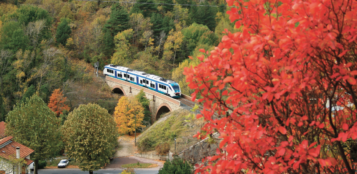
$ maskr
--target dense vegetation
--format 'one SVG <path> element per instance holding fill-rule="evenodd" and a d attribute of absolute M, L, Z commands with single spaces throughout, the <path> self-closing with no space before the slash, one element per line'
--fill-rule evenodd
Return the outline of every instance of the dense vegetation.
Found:
<path fill-rule="evenodd" d="M 203 54 L 197 51 L 201 48 L 209 49 L 217 45 L 225 28 L 233 30 L 233 25 L 229 23 L 228 16 L 224 15 L 227 6 L 222 5 L 223 1 L 161 0 L 141 0 L 136 3 L 112 3 L 97 1 L 35 0 L 0 0 L 0 120 L 4 120 L 7 113 L 12 110 L 15 104 L 36 93 L 47 103 L 50 95 L 54 89 L 63 88 L 65 83 L 71 80 L 90 84 L 91 78 L 84 73 L 86 69 L 80 61 L 84 61 L 92 65 L 98 61 L 101 69 L 105 64 L 112 63 L 126 66 L 176 80 L 182 86 L 184 93 L 190 93 L 182 74 L 184 67 L 198 64 L 196 58 L 190 60 L 187 56 Z M 159 3 L 172 4 L 174 5 L 163 5 Z M 191 4 L 182 6 L 178 4 Z M 153 4 L 144 4 L 148 2 Z"/>

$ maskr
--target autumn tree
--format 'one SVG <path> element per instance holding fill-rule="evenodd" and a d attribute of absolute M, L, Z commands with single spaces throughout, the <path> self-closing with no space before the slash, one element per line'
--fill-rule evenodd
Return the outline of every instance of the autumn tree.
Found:
<path fill-rule="evenodd" d="M 67 99 L 67 97 L 64 97 L 62 91 L 59 89 L 55 89 L 50 97 L 50 102 L 49 100 L 48 107 L 54 112 L 55 112 L 57 117 L 65 111 L 65 110 L 68 111 L 70 110 L 70 107 L 67 105 L 65 103 Z"/>
<path fill-rule="evenodd" d="M 197 117 L 203 117 L 208 122 L 197 136 L 203 138 L 215 132 L 220 134 L 221 141 L 216 155 L 206 158 L 207 163 L 197 166 L 196 172 L 207 173 L 239 173 L 243 171 L 251 173 L 355 173 L 356 165 L 352 164 L 356 161 L 355 153 L 357 136 L 356 97 L 357 88 L 356 79 L 357 72 L 356 55 L 357 23 L 355 19 L 357 7 L 357 2 L 344 0 L 326 1 L 307 0 L 303 1 L 256 1 L 228 0 L 230 20 L 235 23 L 236 28 L 241 28 L 241 32 L 230 33 L 222 38 L 222 42 L 213 50 L 209 52 L 202 50 L 208 56 L 200 56 L 201 63 L 195 67 L 186 69 L 185 74 L 190 87 L 196 91 L 192 94 L 194 100 L 198 94 L 203 97 L 199 100 L 203 105 L 203 109 Z"/>
<path fill-rule="evenodd" d="M 126 30 L 117 34 L 114 38 L 115 45 L 116 45 L 115 49 L 115 53 L 113 55 L 111 59 L 111 63 L 113 64 L 120 65 L 124 65 L 130 61 L 131 57 L 130 50 L 130 46 L 131 46 L 129 41 L 133 35 L 133 29 L 130 29 Z"/>
<path fill-rule="evenodd" d="M 6 134 L 13 136 L 15 141 L 20 143 L 36 151 L 31 155 L 31 159 L 35 161 L 35 173 L 37 174 L 38 165 L 38 161 L 46 159 L 53 156 L 58 152 L 59 148 L 59 139 L 60 141 L 59 127 L 60 123 L 58 119 L 56 118 L 55 113 L 50 110 L 39 96 L 35 95 L 34 94 L 31 98 L 27 98 L 25 102 L 18 103 L 13 110 L 9 112 L 6 118 Z"/>
<path fill-rule="evenodd" d="M 113 155 L 113 151 L 117 144 L 117 139 L 116 126 L 113 117 L 109 114 L 107 110 L 103 108 L 96 104 L 88 104 L 86 105 L 81 105 L 77 108 L 72 111 L 68 116 L 62 128 L 63 137 L 65 144 L 65 148 L 68 157 L 73 158 L 80 162 L 79 168 L 84 171 L 89 171 L 90 174 L 93 174 L 93 171 L 97 170 L 109 163 L 109 158 Z"/>
<path fill-rule="evenodd" d="M 140 103 L 134 98 L 128 98 L 124 96 L 120 98 L 114 112 L 114 117 L 117 127 L 117 132 L 120 134 L 130 134 L 134 132 L 136 128 L 137 129 L 145 127 L 142 123 L 142 122 L 144 118 L 144 109 Z"/>

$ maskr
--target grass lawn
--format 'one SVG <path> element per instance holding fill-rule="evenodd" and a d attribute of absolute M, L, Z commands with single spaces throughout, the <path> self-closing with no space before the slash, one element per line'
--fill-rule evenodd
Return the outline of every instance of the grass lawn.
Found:
<path fill-rule="evenodd" d="M 139 163 L 134 163 L 121 165 L 122 168 L 150 168 L 148 167 L 154 164 L 149 163 L 141 163 L 137 162 Z"/>

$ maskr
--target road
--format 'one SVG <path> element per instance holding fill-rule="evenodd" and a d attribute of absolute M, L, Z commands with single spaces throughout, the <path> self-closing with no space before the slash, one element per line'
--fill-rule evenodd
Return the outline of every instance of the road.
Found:
<path fill-rule="evenodd" d="M 87 174 L 90 172 L 86 171 L 82 171 L 79 169 L 40 169 L 38 173 L 41 174 Z M 122 169 L 115 169 L 111 170 L 107 169 L 103 169 L 105 170 L 100 170 L 92 172 L 95 174 L 120 174 L 122 171 Z M 158 172 L 157 170 L 145 169 L 135 169 L 135 173 L 138 174 L 158 174 Z"/>

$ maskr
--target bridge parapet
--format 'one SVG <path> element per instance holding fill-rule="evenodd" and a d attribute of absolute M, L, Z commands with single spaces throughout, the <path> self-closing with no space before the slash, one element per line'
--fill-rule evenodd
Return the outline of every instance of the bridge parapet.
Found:
<path fill-rule="evenodd" d="M 149 108 L 152 114 L 152 118 L 151 119 L 152 122 L 156 121 L 160 115 L 160 114 L 164 113 L 168 111 L 172 111 L 180 108 L 181 104 L 181 102 L 180 101 L 170 97 L 141 86 L 125 81 L 117 79 L 112 77 L 106 76 L 105 80 L 112 90 L 118 89 L 122 91 L 125 96 L 134 96 L 138 94 L 142 89 L 146 96 L 150 101 L 150 104 Z"/>

